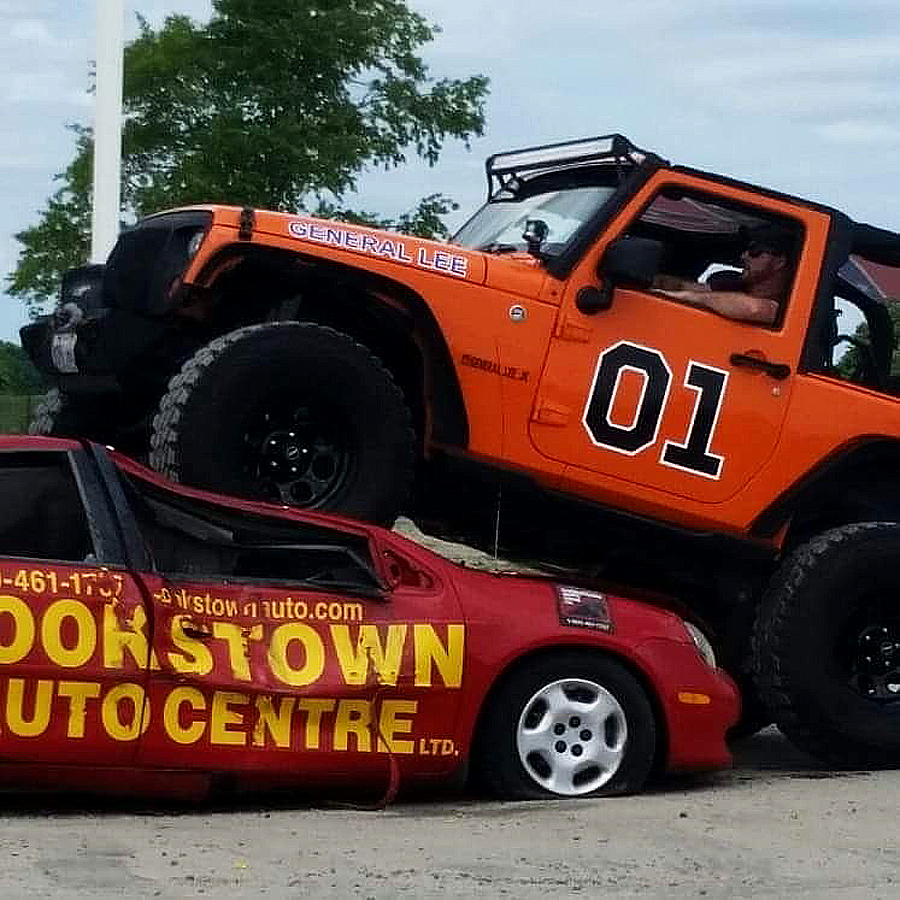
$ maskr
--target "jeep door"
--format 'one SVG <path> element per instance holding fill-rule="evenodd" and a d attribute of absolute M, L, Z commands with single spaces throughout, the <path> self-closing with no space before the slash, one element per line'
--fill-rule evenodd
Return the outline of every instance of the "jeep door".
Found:
<path fill-rule="evenodd" d="M 543 455 L 567 463 L 565 477 L 571 490 L 614 503 L 627 496 L 639 511 L 653 512 L 672 504 L 662 495 L 675 495 L 697 504 L 717 504 L 733 496 L 752 479 L 773 453 L 786 415 L 811 308 L 828 227 L 827 215 L 687 173 L 657 172 L 623 210 L 569 277 L 530 424 L 531 440 Z M 648 288 L 615 286 L 610 307 L 592 314 L 579 311 L 579 291 L 600 286 L 598 267 L 609 242 L 626 235 L 655 238 L 663 243 L 663 263 L 692 278 L 706 277 L 711 269 L 739 267 L 739 228 L 774 221 L 788 226 L 797 236 L 793 281 L 777 322 L 772 327 L 735 321 Z"/>

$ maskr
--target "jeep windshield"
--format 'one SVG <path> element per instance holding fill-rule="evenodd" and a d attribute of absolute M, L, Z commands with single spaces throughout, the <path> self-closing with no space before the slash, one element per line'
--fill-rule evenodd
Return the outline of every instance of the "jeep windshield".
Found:
<path fill-rule="evenodd" d="M 544 189 L 529 190 L 527 186 L 517 192 L 506 187 L 496 194 L 456 233 L 451 242 L 462 247 L 495 253 L 522 251 L 527 247 L 523 234 L 527 220 L 540 220 L 548 227 L 547 235 L 541 247 L 543 256 L 558 256 L 580 228 L 590 221 L 615 190 L 615 185 L 584 185 L 552 188 L 543 177 Z"/>

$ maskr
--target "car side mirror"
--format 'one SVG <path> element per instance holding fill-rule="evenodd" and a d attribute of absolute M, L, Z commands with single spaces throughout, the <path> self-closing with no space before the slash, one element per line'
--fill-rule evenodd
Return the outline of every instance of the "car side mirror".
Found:
<path fill-rule="evenodd" d="M 597 269 L 601 278 L 614 284 L 646 288 L 651 287 L 660 267 L 664 246 L 661 242 L 645 238 L 626 236 L 609 243 Z"/>
<path fill-rule="evenodd" d="M 659 241 L 643 238 L 626 236 L 609 243 L 598 266 L 598 275 L 601 280 L 600 287 L 583 287 L 576 296 L 576 308 L 585 315 L 591 315 L 611 307 L 614 288 L 619 285 L 646 288 L 651 287 L 659 269 L 664 247 Z"/>

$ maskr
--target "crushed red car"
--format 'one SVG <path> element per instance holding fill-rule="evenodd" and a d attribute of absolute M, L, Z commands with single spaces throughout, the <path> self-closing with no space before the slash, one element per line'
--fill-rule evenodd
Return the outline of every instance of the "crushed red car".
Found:
<path fill-rule="evenodd" d="M 654 770 L 715 768 L 731 762 L 724 735 L 738 717 L 738 694 L 699 629 L 670 611 L 600 590 L 543 579 L 471 571 L 381 528 L 328 515 L 232 499 L 176 485 L 95 443 L 61 439 L 2 437 L 0 449 L 0 781 L 7 786 L 76 786 L 81 789 L 198 794 L 221 783 L 248 788 L 364 787 L 372 790 L 472 773 L 499 796 L 514 798 L 594 795 L 638 790 Z"/>

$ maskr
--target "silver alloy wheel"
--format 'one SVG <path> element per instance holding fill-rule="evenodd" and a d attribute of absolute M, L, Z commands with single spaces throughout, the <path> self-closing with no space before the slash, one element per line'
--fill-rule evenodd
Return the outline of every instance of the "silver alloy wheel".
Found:
<path fill-rule="evenodd" d="M 539 689 L 526 704 L 518 722 L 516 741 L 519 758 L 525 770 L 536 783 L 551 793 L 568 796 L 585 794 L 600 788 L 614 777 L 624 759 L 628 734 L 624 708 L 607 689 L 592 681 L 572 678 L 555 681 Z"/>

